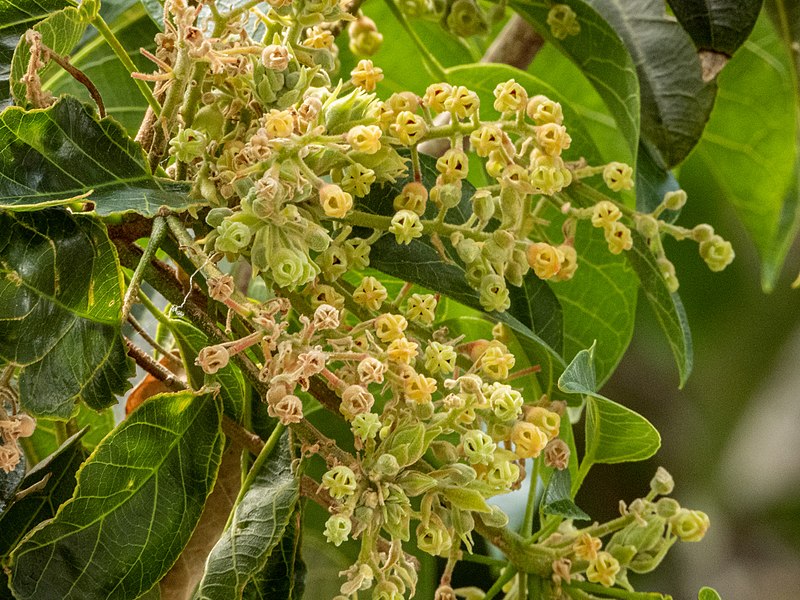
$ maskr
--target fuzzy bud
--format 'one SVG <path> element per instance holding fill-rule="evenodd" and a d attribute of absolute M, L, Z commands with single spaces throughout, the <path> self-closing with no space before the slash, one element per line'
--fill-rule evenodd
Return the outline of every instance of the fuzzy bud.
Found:
<path fill-rule="evenodd" d="M 195 360 L 195 364 L 201 367 L 204 372 L 208 374 L 213 374 L 226 366 L 229 361 L 230 355 L 226 347 L 222 345 L 214 345 L 202 349 Z"/>
<path fill-rule="evenodd" d="M 670 521 L 671 529 L 672 533 L 678 536 L 682 541 L 689 542 L 698 542 L 704 537 L 710 525 L 709 517 L 703 511 L 685 509 L 681 509 Z"/>
<path fill-rule="evenodd" d="M 611 162 L 603 169 L 603 178 L 607 186 L 612 190 L 616 192 L 632 189 L 634 184 L 633 179 L 633 169 L 628 164 L 617 162 Z"/>
<path fill-rule="evenodd" d="M 719 235 L 714 235 L 709 239 L 700 243 L 699 250 L 701 256 L 708 266 L 711 271 L 718 272 L 723 270 L 735 259 L 735 253 L 730 242 L 726 241 Z"/>

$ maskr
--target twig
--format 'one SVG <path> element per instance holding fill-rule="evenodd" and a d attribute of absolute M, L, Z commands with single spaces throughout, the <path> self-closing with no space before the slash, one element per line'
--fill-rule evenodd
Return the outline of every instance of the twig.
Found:
<path fill-rule="evenodd" d="M 125 340 L 128 355 L 143 369 L 161 382 L 166 386 L 174 391 L 182 391 L 187 389 L 187 386 L 170 371 L 156 361 L 150 356 L 126 337 Z"/>
<path fill-rule="evenodd" d="M 481 62 L 506 64 L 524 70 L 528 68 L 538 52 L 544 46 L 544 40 L 523 17 L 514 14 L 482 57 Z"/>
<path fill-rule="evenodd" d="M 248 449 L 253 455 L 258 456 L 264 448 L 265 443 L 259 436 L 249 431 L 240 425 L 235 421 L 226 415 L 223 415 L 222 424 L 222 429 L 226 436 L 237 442 L 242 446 Z"/>
<path fill-rule="evenodd" d="M 126 320 L 138 291 L 146 266 L 152 258 L 154 258 L 167 229 L 165 220 L 163 216 L 156 216 L 153 222 L 151 231 L 148 243 L 134 271 L 124 297 L 122 307 L 122 318 Z"/>
<path fill-rule="evenodd" d="M 299 422 L 291 425 L 292 430 L 302 438 L 304 442 L 317 446 L 321 454 L 328 458 L 332 458 L 337 462 L 351 467 L 355 465 L 355 460 L 352 455 L 338 447 L 334 441 L 323 434 L 305 418 Z"/>
<path fill-rule="evenodd" d="M 104 118 L 106 115 L 105 107 L 100 92 L 90 79 L 80 70 L 70 63 L 67 57 L 62 57 L 45 45 L 41 44 L 42 49 L 45 53 L 47 57 L 57 64 L 71 76 L 85 87 L 97 105 L 100 117 Z"/>
<path fill-rule="evenodd" d="M 171 362 L 172 366 L 177 367 L 182 367 L 181 361 L 170 351 L 157 342 L 144 328 L 131 313 L 127 318 L 128 322 L 139 335 L 146 342 L 155 350 L 160 353 Z"/>

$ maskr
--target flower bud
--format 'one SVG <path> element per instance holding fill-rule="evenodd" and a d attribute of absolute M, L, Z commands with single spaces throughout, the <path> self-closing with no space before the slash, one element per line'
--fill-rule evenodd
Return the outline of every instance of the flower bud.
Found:
<path fill-rule="evenodd" d="M 372 468 L 372 471 L 381 478 L 390 479 L 396 476 L 400 471 L 401 467 L 396 457 L 391 454 L 387 453 L 379 456 Z"/>
<path fill-rule="evenodd" d="M 692 230 L 692 239 L 698 242 L 702 242 L 710 240 L 714 235 L 714 230 L 712 226 L 707 224 L 697 224 Z"/>
<path fill-rule="evenodd" d="M 452 4 L 445 21 L 448 30 L 457 36 L 462 37 L 469 37 L 473 35 L 483 34 L 488 31 L 488 24 L 485 16 L 480 8 L 474 0 L 456 0 Z"/>
<path fill-rule="evenodd" d="M 671 529 L 672 533 L 678 536 L 682 541 L 689 542 L 698 542 L 704 537 L 710 525 L 709 517 L 701 511 L 685 509 L 681 509 L 670 521 Z"/>
<path fill-rule="evenodd" d="M 670 519 L 676 516 L 681 509 L 681 507 L 678 501 L 672 498 L 662 497 L 655 504 L 657 515 L 666 519 Z"/>
<path fill-rule="evenodd" d="M 330 495 L 335 499 L 340 500 L 353 494 L 357 487 L 356 477 L 353 471 L 348 467 L 344 465 L 339 465 L 334 467 L 325 473 L 322 478 L 322 486 L 329 491 Z"/>
<path fill-rule="evenodd" d="M 460 180 L 456 179 L 451 183 L 441 183 L 434 186 L 430 192 L 430 198 L 436 205 L 447 209 L 454 208 L 459 205 L 462 197 L 462 187 Z"/>
<path fill-rule="evenodd" d="M 16 421 L 16 428 L 17 436 L 24 438 L 30 437 L 34 433 L 36 426 L 36 420 L 28 414 L 22 413 L 18 413 L 14 418 Z"/>
<path fill-rule="evenodd" d="M 553 101 L 542 95 L 537 95 L 530 99 L 527 104 L 526 111 L 528 117 L 534 121 L 536 125 L 541 125 L 551 123 L 562 124 L 563 120 L 563 112 L 560 103 Z"/>
<path fill-rule="evenodd" d="M 607 186 L 612 190 L 618 192 L 624 190 L 632 189 L 634 184 L 633 179 L 633 169 L 629 165 L 618 162 L 611 162 L 603 169 L 603 178 Z"/>
<path fill-rule="evenodd" d="M 406 471 L 398 478 L 397 482 L 409 497 L 416 497 L 436 487 L 438 481 L 433 477 L 429 475 L 415 471 Z"/>
<path fill-rule="evenodd" d="M 195 364 L 201 367 L 204 372 L 208 374 L 213 374 L 226 366 L 229 361 L 229 353 L 226 347 L 222 345 L 213 345 L 202 349 L 195 360 Z"/>
<path fill-rule="evenodd" d="M 562 40 L 570 36 L 574 36 L 579 34 L 581 30 L 580 24 L 576 14 L 572 8 L 565 4 L 555 4 L 550 8 L 547 18 L 547 23 L 550 28 L 552 35 L 556 38 Z"/>
<path fill-rule="evenodd" d="M 325 523 L 324 535 L 328 543 L 332 543 L 337 547 L 347 540 L 351 531 L 351 523 L 350 518 L 344 515 L 333 515 Z"/>
<path fill-rule="evenodd" d="M 713 235 L 710 239 L 700 242 L 699 251 L 701 256 L 708 266 L 711 271 L 718 272 L 723 270 L 735 259 L 735 253 L 730 242 L 726 241 L 719 235 Z"/>
<path fill-rule="evenodd" d="M 327 217 L 343 219 L 353 207 L 353 197 L 336 184 L 325 184 L 319 191 L 319 201 Z"/>
<path fill-rule="evenodd" d="M 687 200 L 687 194 L 684 190 L 680 189 L 679 190 L 668 192 L 663 197 L 662 203 L 667 210 L 680 210 L 685 204 Z"/>
<path fill-rule="evenodd" d="M 670 473 L 662 467 L 658 467 L 656 472 L 650 483 L 650 487 L 653 493 L 657 495 L 668 495 L 674 490 L 674 481 Z"/>

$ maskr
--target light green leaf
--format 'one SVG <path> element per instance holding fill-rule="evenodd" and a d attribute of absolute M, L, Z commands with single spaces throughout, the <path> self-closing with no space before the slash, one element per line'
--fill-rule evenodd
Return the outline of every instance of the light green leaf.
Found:
<path fill-rule="evenodd" d="M 800 104 L 800 90 L 787 44 L 800 38 L 788 38 L 784 41 L 766 18 L 762 18 L 751 37 L 728 64 L 718 78 L 719 92 L 715 107 L 700 143 L 681 169 L 680 180 L 686 182 L 691 201 L 702 202 L 707 195 L 720 195 L 731 203 L 759 251 L 762 262 L 762 287 L 770 291 L 777 280 L 789 246 L 797 231 L 798 207 L 800 203 L 798 151 L 798 108 Z"/>
<path fill-rule="evenodd" d="M 55 517 L 28 535 L 11 555 L 11 586 L 17 600 L 117 600 L 135 598 L 145 593 L 169 570 L 191 535 L 216 478 L 224 441 L 220 428 L 220 407 L 211 395 L 196 396 L 189 392 L 156 395 L 147 401 L 98 446 L 78 473 L 78 482 L 73 498 L 62 506 Z"/>
<path fill-rule="evenodd" d="M 650 422 L 637 413 L 597 393 L 593 356 L 594 348 L 580 352 L 567 367 L 559 380 L 559 387 L 562 391 L 587 396 L 586 416 L 585 450 L 580 472 L 585 473 L 592 464 L 600 463 L 609 464 L 642 460 L 653 456 L 660 446 L 660 435 Z"/>
<path fill-rule="evenodd" d="M 19 392 L 22 406 L 33 415 L 66 419 L 77 412 L 76 401 L 83 400 L 89 407 L 99 410 L 116 402 L 115 396 L 129 388 L 128 379 L 132 374 L 132 364 L 127 357 L 120 330 L 121 280 L 115 252 L 103 226 L 90 217 L 75 217 L 60 209 L 32 213 L 0 213 L 0 320 L 4 330 L 0 342 L 0 357 L 23 368 L 19 377 Z"/>
<path fill-rule="evenodd" d="M 19 487 L 19 491 L 29 490 L 36 485 L 36 489 L 28 492 L 22 498 L 13 500 L 5 512 L 0 512 L 0 556 L 7 557 L 23 536 L 42 521 L 52 518 L 60 506 L 71 497 L 75 486 L 75 475 L 86 456 L 81 443 L 82 436 L 87 432 L 83 429 L 69 438 L 52 454 L 35 466 L 26 474 Z"/>
<path fill-rule="evenodd" d="M 266 566 L 272 552 L 279 545 L 290 522 L 295 515 L 294 509 L 299 497 L 299 479 L 291 470 L 292 459 L 288 432 L 284 432 L 276 446 L 271 448 L 267 444 L 255 463 L 244 484 L 228 527 L 211 552 L 206 563 L 206 570 L 194 596 L 195 600 L 226 600 L 232 598 L 241 598 L 244 589 Z"/>
<path fill-rule="evenodd" d="M 223 404 L 223 412 L 238 422 L 242 419 L 245 403 L 249 398 L 249 389 L 240 370 L 232 363 L 221 369 L 213 376 L 207 376 L 200 367 L 195 364 L 195 360 L 201 349 L 211 344 L 208 337 L 188 322 L 180 319 L 172 319 L 170 328 L 183 357 L 191 385 L 195 389 L 199 389 L 207 383 L 218 383 Z"/>
<path fill-rule="evenodd" d="M 669 291 L 656 263 L 656 259 L 648 247 L 646 242 L 636 230 L 632 231 L 633 248 L 625 254 L 639 277 L 642 290 L 649 303 L 662 330 L 665 334 L 678 368 L 680 387 L 685 384 L 692 370 L 693 364 L 693 346 L 691 334 L 683 305 L 678 294 Z"/>
<path fill-rule="evenodd" d="M 721 595 L 713 589 L 709 587 L 703 587 L 699 592 L 698 596 L 698 600 L 721 600 Z"/>
<path fill-rule="evenodd" d="M 576 505 L 572 499 L 571 488 L 571 478 L 569 469 L 555 470 L 552 474 L 545 489 L 542 501 L 542 513 L 562 516 L 569 519 L 582 520 L 591 520 L 591 517 Z"/>
<path fill-rule="evenodd" d="M 624 42 L 636 66 L 641 96 L 641 137 L 657 147 L 668 167 L 675 166 L 686 157 L 699 140 L 714 103 L 715 85 L 703 83 L 700 63 L 690 38 L 677 22 L 666 14 L 663 0 L 587 0 L 608 22 Z"/>
<path fill-rule="evenodd" d="M 9 79 L 13 54 L 22 35 L 29 29 L 52 13 L 75 4 L 69 0 L 22 0 L 18 1 L 2 0 L 0 4 L 0 109 L 10 104 L 10 96 Z"/>
<path fill-rule="evenodd" d="M 69 54 L 80 40 L 87 26 L 82 20 L 77 8 L 69 7 L 54 13 L 35 25 L 33 29 L 41 34 L 42 43 L 59 55 L 64 56 Z M 17 106 L 28 106 L 26 95 L 26 85 L 21 81 L 27 70 L 30 57 L 31 46 L 23 36 L 17 46 L 12 59 L 10 82 L 12 96 Z M 47 68 L 40 72 L 40 76 L 44 77 L 56 70 L 61 68 L 52 62 Z"/>
<path fill-rule="evenodd" d="M 492 511 L 487 504 L 482 494 L 476 490 L 464 487 L 445 487 L 441 489 L 442 493 L 452 506 L 461 510 L 484 513 L 488 513 Z"/>
<path fill-rule="evenodd" d="M 166 206 L 173 210 L 183 210 L 196 203 L 187 197 L 188 186 L 155 177 L 151 174 L 141 147 L 127 135 L 116 121 L 108 117 L 97 122 L 89 107 L 70 97 L 64 97 L 48 108 L 27 111 L 12 106 L 0 114 L 0 209 L 16 211 L 31 211 L 72 202 L 75 198 L 90 193 L 89 200 L 93 203 L 96 214 L 105 215 L 135 212 L 147 216 L 154 216 L 161 206 Z"/>
<path fill-rule="evenodd" d="M 510 3 L 512 7 L 530 22 L 544 38 L 572 60 L 583 72 L 603 99 L 625 138 L 631 155 L 631 163 L 635 165 L 639 138 L 640 118 L 640 95 L 636 68 L 630 54 L 618 35 L 600 14 L 586 2 L 579 0 L 572 0 L 567 3 L 575 12 L 581 25 L 581 33 L 562 40 L 553 37 L 546 22 L 551 3 L 543 0 L 515 0 Z"/>

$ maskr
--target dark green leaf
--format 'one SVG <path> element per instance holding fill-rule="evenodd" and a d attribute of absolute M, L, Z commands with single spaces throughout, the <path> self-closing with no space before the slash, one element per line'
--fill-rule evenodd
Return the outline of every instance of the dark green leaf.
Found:
<path fill-rule="evenodd" d="M 639 85 L 635 66 L 631 56 L 619 37 L 606 20 L 587 3 L 580 0 L 571 0 L 568 4 L 575 12 L 581 25 L 581 33 L 562 40 L 553 37 L 546 21 L 552 3 L 542 0 L 513 0 L 510 5 L 531 23 L 541 35 L 572 60 L 583 72 L 603 99 L 622 132 L 630 150 L 631 162 L 635 164 L 640 128 L 639 99 Z"/>
<path fill-rule="evenodd" d="M 86 430 L 84 429 L 67 439 L 56 451 L 34 467 L 24 478 L 18 490 L 22 491 L 36 487 L 19 499 L 13 501 L 5 512 L 0 514 L 0 556 L 7 557 L 16 544 L 36 525 L 54 516 L 59 507 L 71 497 L 75 486 L 75 475 L 86 456 L 80 441 Z"/>
<path fill-rule="evenodd" d="M 17 490 L 20 486 L 26 471 L 26 458 L 20 450 L 20 458 L 15 468 L 9 472 L 0 469 L 0 521 L 5 510 L 12 501 Z"/>
<path fill-rule="evenodd" d="M 678 20 L 691 37 L 698 49 L 719 52 L 731 56 L 745 41 L 754 27 L 764 0 L 667 0 Z"/>
<path fill-rule="evenodd" d="M 585 471 L 588 466 L 598 463 L 610 464 L 643 460 L 653 455 L 660 446 L 660 435 L 650 422 L 637 413 L 597 393 L 593 357 L 594 348 L 580 352 L 568 366 L 559 380 L 559 388 L 565 392 L 587 396 L 585 450 L 580 470 Z"/>
<path fill-rule="evenodd" d="M 562 516 L 569 519 L 582 520 L 591 520 L 591 517 L 576 505 L 572 499 L 571 490 L 571 478 L 569 469 L 555 470 L 552 474 L 545 490 L 542 502 L 542 510 L 543 514 L 550 514 Z"/>
<path fill-rule="evenodd" d="M 87 26 L 82 20 L 80 14 L 76 8 L 69 7 L 54 13 L 35 25 L 33 29 L 41 34 L 41 42 L 57 54 L 62 56 L 70 54 L 75 46 L 80 40 Z M 26 86 L 22 79 L 28 68 L 31 47 L 23 35 L 14 53 L 12 61 L 10 81 L 12 97 L 18 106 L 26 106 L 28 102 L 26 96 Z M 47 68 L 40 72 L 40 76 L 46 77 L 46 73 L 61 69 L 58 65 L 51 63 Z"/>
<path fill-rule="evenodd" d="M 792 72 L 792 57 L 787 47 L 790 43 L 800 41 L 800 31 L 797 38 L 781 39 L 781 32 L 775 30 L 766 19 L 762 19 L 751 37 L 729 63 L 719 78 L 719 97 L 701 142 L 682 168 L 680 179 L 695 183 L 688 188 L 694 200 L 701 201 L 709 193 L 725 197 L 732 205 L 754 241 L 762 260 L 762 286 L 769 291 L 774 286 L 790 244 L 797 230 L 798 207 L 800 200 L 798 189 L 798 108 L 800 104 L 800 91 Z"/>
<path fill-rule="evenodd" d="M 115 252 L 104 228 L 92 218 L 73 216 L 62 210 L 49 210 L 33 213 L 0 213 L 0 321 L 4 325 L 0 341 L 0 357 L 23 368 L 18 382 L 22 407 L 34 415 L 66 419 L 77 412 L 76 401 L 82 400 L 95 409 L 102 409 L 116 402 L 115 395 L 126 391 L 132 370 L 120 333 L 121 280 Z"/>
<path fill-rule="evenodd" d="M 675 166 L 686 157 L 699 140 L 714 103 L 715 85 L 703 83 L 699 60 L 690 39 L 677 22 L 667 16 L 662 0 L 588 0 L 616 31 L 625 43 L 636 66 L 640 86 L 641 104 L 641 136 L 658 149 L 668 167 Z M 607 56 L 601 51 L 600 56 Z"/>
<path fill-rule="evenodd" d="M 22 35 L 29 29 L 55 11 L 74 5 L 70 0 L 24 0 L 18 1 L 0 0 L 0 110 L 10 103 L 10 96 L 9 79 L 13 54 Z"/>
<path fill-rule="evenodd" d="M 191 535 L 216 478 L 224 441 L 220 428 L 220 407 L 211 395 L 196 396 L 189 392 L 157 395 L 146 402 L 99 445 L 78 473 L 78 482 L 73 498 L 62 506 L 55 518 L 26 537 L 11 555 L 11 586 L 18 600 L 110 600 L 136 598 L 149 590 L 166 572 L 177 558 Z"/>
<path fill-rule="evenodd" d="M 291 469 L 292 459 L 288 432 L 284 432 L 275 448 L 266 447 L 254 464 L 241 492 L 229 526 L 211 552 L 206 563 L 206 570 L 194 597 L 198 600 L 224 600 L 241 597 L 244 589 L 267 565 L 268 558 L 281 541 L 289 523 L 295 516 L 294 508 L 299 497 L 299 480 Z"/>
<path fill-rule="evenodd" d="M 713 589 L 709 587 L 703 587 L 699 592 L 698 596 L 698 600 L 721 600 L 720 594 Z"/>
<path fill-rule="evenodd" d="M 91 109 L 74 98 L 64 97 L 47 109 L 25 111 L 17 107 L 10 107 L 0 114 L 0 208 L 17 211 L 29 211 L 66 203 L 77 197 L 91 192 L 89 198 L 98 216 L 134 212 L 147 216 L 155 215 L 162 205 L 175 210 L 182 210 L 195 203 L 187 198 L 187 185 L 153 177 L 141 149 L 111 117 L 96 121 Z"/>
<path fill-rule="evenodd" d="M 290 519 L 280 543 L 273 551 L 268 560 L 266 565 L 245 588 L 242 596 L 243 600 L 298 600 L 302 598 L 305 587 L 305 581 L 306 567 L 300 555 L 301 547 L 301 511 L 297 509 L 295 515 Z"/>
<path fill-rule="evenodd" d="M 656 259 L 649 249 L 645 240 L 636 231 L 632 231 L 634 243 L 632 248 L 626 255 L 639 278 L 642 290 L 650 305 L 658 322 L 666 336 L 677 365 L 681 387 L 685 384 L 692 370 L 693 362 L 693 347 L 691 334 L 683 305 L 678 294 L 669 291 L 656 263 Z"/>
<path fill-rule="evenodd" d="M 249 389 L 240 370 L 232 363 L 221 369 L 212 377 L 206 376 L 202 369 L 195 364 L 195 360 L 201 349 L 211 344 L 208 337 L 188 322 L 180 319 L 172 319 L 171 324 L 171 329 L 183 357 L 192 387 L 197 390 L 207 383 L 217 382 L 220 386 L 220 395 L 222 399 L 224 413 L 239 422 L 243 414 L 245 402 L 249 395 Z"/>

